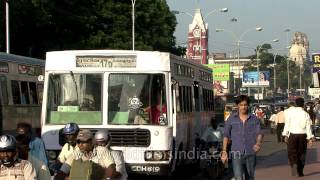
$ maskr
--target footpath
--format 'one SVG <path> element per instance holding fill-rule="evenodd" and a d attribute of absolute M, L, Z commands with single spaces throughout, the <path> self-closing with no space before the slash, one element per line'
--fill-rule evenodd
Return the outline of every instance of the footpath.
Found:
<path fill-rule="evenodd" d="M 307 154 L 307 158 L 306 165 L 304 169 L 305 177 L 292 177 L 290 172 L 290 168 L 288 164 L 287 151 L 286 144 L 282 143 L 278 143 L 276 139 L 276 135 L 266 132 L 265 135 L 265 140 L 261 152 L 259 152 L 257 161 L 256 174 L 255 179 L 260 180 L 289 180 L 293 179 L 306 180 L 320 180 L 320 141 L 315 142 L 312 147 L 308 147 Z"/>

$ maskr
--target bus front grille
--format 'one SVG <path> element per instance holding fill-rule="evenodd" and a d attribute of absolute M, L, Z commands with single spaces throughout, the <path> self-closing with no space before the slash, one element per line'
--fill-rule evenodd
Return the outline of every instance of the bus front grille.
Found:
<path fill-rule="evenodd" d="M 150 131 L 145 129 L 110 129 L 109 131 L 111 138 L 111 146 L 117 146 L 136 147 L 148 147 L 150 144 Z"/>

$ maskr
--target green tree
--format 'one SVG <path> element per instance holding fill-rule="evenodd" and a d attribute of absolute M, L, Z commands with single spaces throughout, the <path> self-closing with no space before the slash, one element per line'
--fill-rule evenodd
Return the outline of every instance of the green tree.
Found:
<path fill-rule="evenodd" d="M 46 51 L 76 49 L 132 49 L 132 41 L 131 0 L 25 0 L 10 0 L 11 53 L 43 58 Z M 135 7 L 135 50 L 144 50 L 175 51 L 175 38 L 173 35 L 177 23 L 174 14 L 172 14 L 166 2 L 161 0 L 137 0 Z M 1 36 L 0 43 L 0 47 L 3 52 L 4 49 L 5 39 Z M 4 1 L 0 7 L 4 15 Z M 0 33 L 4 35 L 5 28 L 0 28 Z M 5 25 L 4 19 L 1 19 L 1 25 Z"/>

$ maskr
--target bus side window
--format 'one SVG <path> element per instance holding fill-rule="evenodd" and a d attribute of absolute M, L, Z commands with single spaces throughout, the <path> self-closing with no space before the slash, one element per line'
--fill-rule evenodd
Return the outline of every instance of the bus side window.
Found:
<path fill-rule="evenodd" d="M 180 108 L 180 112 L 185 112 L 184 110 L 184 106 L 183 103 L 184 105 L 183 98 L 184 98 L 183 91 L 183 86 L 179 86 L 179 96 Z"/>
<path fill-rule="evenodd" d="M 30 104 L 29 93 L 28 87 L 28 83 L 24 81 L 22 81 L 21 83 L 20 81 L 21 89 L 21 104 Z"/>
<path fill-rule="evenodd" d="M 38 99 L 37 92 L 36 83 L 34 82 L 29 82 L 30 95 L 31 99 L 30 104 L 38 104 Z"/>
<path fill-rule="evenodd" d="M 0 96 L 2 97 L 0 97 L 2 101 L 2 103 L 1 101 L 2 105 L 7 105 L 8 103 L 8 99 L 7 84 L 7 80 L 5 76 L 1 75 L 0 76 L 0 89 L 1 87 L 0 92 L 1 92 Z"/>
<path fill-rule="evenodd" d="M 181 112 L 181 107 L 180 94 L 180 92 L 181 94 L 180 89 L 178 84 L 177 84 L 173 87 L 175 87 L 176 93 L 176 98 L 175 96 L 176 100 L 176 106 L 177 112 Z"/>
<path fill-rule="evenodd" d="M 19 82 L 14 80 L 11 81 L 12 98 L 13 104 L 21 104 L 21 100 L 20 91 Z"/>
<path fill-rule="evenodd" d="M 43 84 L 37 84 L 37 88 L 38 100 L 38 104 L 42 104 L 43 96 L 43 87 L 44 89 Z"/>
<path fill-rule="evenodd" d="M 193 86 L 194 92 L 195 106 L 195 111 L 200 111 L 199 96 L 199 88 L 196 84 Z"/>

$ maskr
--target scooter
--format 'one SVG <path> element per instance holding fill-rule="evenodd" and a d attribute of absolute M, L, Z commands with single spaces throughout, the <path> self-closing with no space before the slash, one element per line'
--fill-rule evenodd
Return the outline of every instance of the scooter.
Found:
<path fill-rule="evenodd" d="M 222 142 L 215 142 L 213 143 L 208 143 L 207 148 L 208 158 L 206 159 L 207 161 L 206 163 L 205 174 L 209 176 L 210 179 L 215 180 L 222 176 L 224 174 L 225 166 L 222 162 L 220 156 L 222 148 Z"/>

